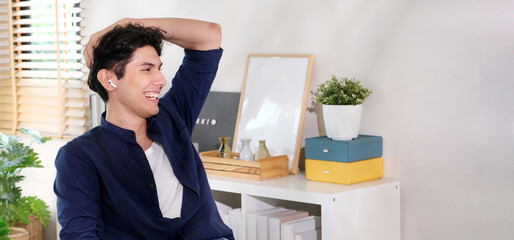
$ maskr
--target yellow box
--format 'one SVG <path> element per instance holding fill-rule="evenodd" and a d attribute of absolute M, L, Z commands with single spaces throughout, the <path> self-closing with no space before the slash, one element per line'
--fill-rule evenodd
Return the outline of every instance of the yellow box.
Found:
<path fill-rule="evenodd" d="M 383 175 L 383 158 L 381 157 L 348 163 L 310 159 L 305 159 L 306 178 L 310 180 L 334 183 L 343 184 L 351 184 L 371 180 L 380 179 Z"/>

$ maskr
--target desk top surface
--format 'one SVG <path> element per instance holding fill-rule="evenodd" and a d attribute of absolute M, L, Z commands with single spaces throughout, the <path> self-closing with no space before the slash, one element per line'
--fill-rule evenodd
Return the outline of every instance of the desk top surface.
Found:
<path fill-rule="evenodd" d="M 330 196 L 340 194 L 350 191 L 375 187 L 384 185 L 395 184 L 399 189 L 399 181 L 391 179 L 382 179 L 347 185 L 320 182 L 307 180 L 304 172 L 298 172 L 298 175 L 291 175 L 283 177 L 260 181 L 210 175 L 208 176 L 210 185 L 212 190 L 225 191 L 230 192 L 264 196 L 277 197 L 273 195 L 289 195 L 293 196 L 298 194 L 303 196 L 307 195 L 316 195 L 319 197 Z"/>

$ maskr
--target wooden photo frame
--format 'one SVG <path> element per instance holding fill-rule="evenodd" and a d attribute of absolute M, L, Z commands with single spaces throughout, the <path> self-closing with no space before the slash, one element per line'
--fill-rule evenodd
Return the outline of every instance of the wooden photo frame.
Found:
<path fill-rule="evenodd" d="M 314 55 L 304 54 L 248 54 L 247 63 L 241 93 L 235 132 L 233 140 L 232 150 L 238 152 L 241 148 L 241 138 L 251 138 L 251 149 L 255 154 L 258 148 L 258 140 L 266 140 L 266 144 L 271 156 L 287 155 L 289 161 L 288 165 L 290 174 L 296 174 L 298 170 L 304 121 L 307 107 Z"/>

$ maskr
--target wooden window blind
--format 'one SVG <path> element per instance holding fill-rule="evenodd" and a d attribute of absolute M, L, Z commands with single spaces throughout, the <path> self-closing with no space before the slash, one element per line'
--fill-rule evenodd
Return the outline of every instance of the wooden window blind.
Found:
<path fill-rule="evenodd" d="M 13 133 L 23 127 L 33 127 L 45 135 L 60 136 L 74 136 L 79 135 L 86 131 L 88 126 L 87 119 L 88 112 L 86 95 L 87 93 L 85 69 L 81 52 L 82 46 L 80 7 L 80 0 L 0 0 L 0 43 L 0 131 Z"/>
<path fill-rule="evenodd" d="M 10 5 L 7 0 L 0 0 L 0 129 L 4 130 L 12 127 L 13 117 L 13 107 L 11 81 L 10 72 L 11 74 L 10 65 L 10 30 L 9 25 Z"/>

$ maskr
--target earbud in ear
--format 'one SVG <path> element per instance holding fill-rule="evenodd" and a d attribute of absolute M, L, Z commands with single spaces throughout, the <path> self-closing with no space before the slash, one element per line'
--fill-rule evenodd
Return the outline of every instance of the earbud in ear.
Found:
<path fill-rule="evenodd" d="M 117 86 L 112 82 L 113 81 L 109 79 L 108 82 L 108 83 L 114 87 L 115 88 L 117 88 Z"/>

